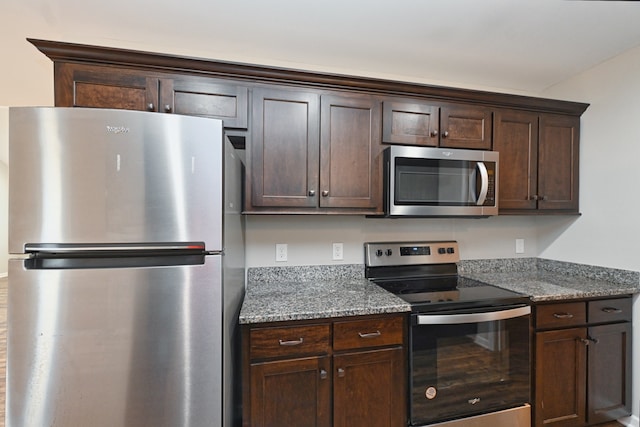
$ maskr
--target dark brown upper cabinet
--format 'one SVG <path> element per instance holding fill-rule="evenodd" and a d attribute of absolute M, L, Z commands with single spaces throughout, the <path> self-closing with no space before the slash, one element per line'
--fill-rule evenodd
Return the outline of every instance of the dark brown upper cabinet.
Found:
<path fill-rule="evenodd" d="M 381 209 L 380 164 L 380 103 L 372 97 L 352 95 L 320 95 L 316 93 L 288 88 L 258 88 L 253 91 L 252 128 L 251 144 L 247 151 L 247 168 L 251 171 L 250 186 L 245 203 L 245 211 L 257 213 L 292 212 L 310 213 L 331 210 L 342 212 L 378 213 Z"/>
<path fill-rule="evenodd" d="M 439 147 L 492 150 L 492 111 L 487 108 L 473 106 L 453 105 L 441 105 L 415 100 L 392 100 L 383 102 L 383 143 Z"/>
<path fill-rule="evenodd" d="M 499 205 L 501 214 L 518 213 L 578 213 L 579 165 L 579 117 L 507 110 L 500 110 L 495 112 L 494 143 L 494 150 L 500 152 L 499 187 Z"/>
<path fill-rule="evenodd" d="M 182 114 L 223 119 L 225 128 L 247 129 L 248 117 L 248 88 L 228 82 L 222 82 L 211 78 L 153 73 L 122 68 L 72 64 L 62 64 L 56 67 L 55 100 L 56 106 L 123 109 Z"/>

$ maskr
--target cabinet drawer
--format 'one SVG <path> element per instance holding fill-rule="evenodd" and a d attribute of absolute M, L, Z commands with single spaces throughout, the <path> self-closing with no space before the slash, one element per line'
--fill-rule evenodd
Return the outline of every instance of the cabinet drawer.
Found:
<path fill-rule="evenodd" d="M 396 316 L 390 318 L 370 319 L 340 322 L 334 323 L 334 330 L 333 347 L 335 351 L 370 347 L 392 345 L 401 345 L 403 342 L 403 316 Z"/>
<path fill-rule="evenodd" d="M 536 307 L 536 328 L 552 328 L 573 326 L 586 324 L 586 302 L 572 302 L 570 303 L 551 304 L 541 305 Z"/>
<path fill-rule="evenodd" d="M 255 359 L 275 357 L 285 357 L 328 353 L 330 349 L 330 327 L 327 323 L 326 325 L 312 325 L 256 329 L 250 330 L 250 359 Z"/>
<path fill-rule="evenodd" d="M 588 301 L 588 319 L 589 323 L 617 322 L 620 321 L 631 321 L 632 315 L 632 298 L 620 298 L 618 299 L 612 299 L 592 301 Z"/>

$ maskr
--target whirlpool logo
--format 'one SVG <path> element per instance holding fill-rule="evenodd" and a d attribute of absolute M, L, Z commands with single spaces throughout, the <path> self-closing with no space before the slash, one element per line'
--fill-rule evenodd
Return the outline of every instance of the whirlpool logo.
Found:
<path fill-rule="evenodd" d="M 107 125 L 106 128 L 108 133 L 118 134 L 125 133 L 129 133 L 130 131 L 131 130 L 127 127 L 121 126 L 111 126 Z"/>

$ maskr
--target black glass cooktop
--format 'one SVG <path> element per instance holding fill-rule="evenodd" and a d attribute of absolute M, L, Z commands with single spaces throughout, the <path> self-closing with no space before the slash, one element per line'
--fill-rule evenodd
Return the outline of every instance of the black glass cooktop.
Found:
<path fill-rule="evenodd" d="M 411 304 L 413 312 L 439 311 L 444 310 L 457 310 L 467 308 L 489 307 L 528 303 L 528 297 L 524 295 L 471 279 L 457 276 L 453 277 L 421 278 L 402 278 L 379 280 L 373 281 L 386 290 L 394 294 Z"/>

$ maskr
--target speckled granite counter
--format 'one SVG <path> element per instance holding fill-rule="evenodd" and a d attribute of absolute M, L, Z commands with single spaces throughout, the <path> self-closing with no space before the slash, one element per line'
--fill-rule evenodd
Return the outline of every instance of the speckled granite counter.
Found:
<path fill-rule="evenodd" d="M 248 286 L 239 321 L 244 324 L 402 312 L 410 312 L 410 305 L 364 278 L 364 265 L 349 265 L 251 268 L 248 272 Z M 513 258 L 515 259 L 464 260 L 459 263 L 459 273 L 464 276 L 527 295 L 535 302 L 582 298 L 601 297 L 640 293 L 640 272 L 621 270 L 534 258 Z"/>
<path fill-rule="evenodd" d="M 249 270 L 247 290 L 239 318 L 241 324 L 324 318 L 404 312 L 410 311 L 410 307 L 407 303 L 364 278 L 364 269 L 362 265 L 332 266 L 274 267 Z"/>
<path fill-rule="evenodd" d="M 481 260 L 461 261 L 459 269 L 461 275 L 530 296 L 533 302 L 539 302 L 570 299 L 613 296 L 640 293 L 640 273 L 636 272 L 535 258 L 525 258 L 523 259 Z"/>

